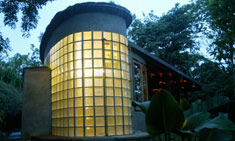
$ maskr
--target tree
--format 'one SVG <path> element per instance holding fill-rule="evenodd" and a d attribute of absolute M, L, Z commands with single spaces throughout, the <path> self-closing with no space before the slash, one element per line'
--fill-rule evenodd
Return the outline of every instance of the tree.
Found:
<path fill-rule="evenodd" d="M 18 15 L 19 11 L 20 12 L 22 13 L 21 22 L 21 26 L 22 32 L 24 37 L 29 37 L 30 33 L 29 35 L 30 30 L 34 29 L 38 26 L 37 25 L 39 17 L 38 14 L 38 10 L 42 8 L 42 6 L 46 5 L 47 2 L 51 2 L 55 0 L 3 0 L 1 1 L 0 2 L 0 13 L 3 13 L 4 15 L 4 19 L 3 21 L 5 26 L 8 26 L 15 30 L 16 26 L 16 23 L 19 22 Z M 0 31 L 0 56 L 2 59 L 2 55 L 7 53 L 10 49 L 9 39 L 4 37 Z"/>
<path fill-rule="evenodd" d="M 203 57 L 195 53 L 198 49 L 197 43 L 195 40 L 197 37 L 197 32 L 194 27 L 195 23 L 191 11 L 192 7 L 190 4 L 182 6 L 180 6 L 177 3 L 174 8 L 173 8 L 166 14 L 160 17 L 155 16 L 151 13 L 142 20 L 134 18 L 131 28 L 128 34 L 131 40 L 132 40 L 137 44 L 150 52 L 155 55 L 166 61 L 172 65 L 186 73 L 190 74 L 190 71 Z"/>
<path fill-rule="evenodd" d="M 235 88 L 235 62 L 234 63 L 235 57 L 235 17 L 234 13 L 235 9 L 234 4 L 235 6 L 235 1 L 233 0 L 193 0 L 194 4 L 194 9 L 195 17 L 197 17 L 197 22 L 201 24 L 203 31 L 208 38 L 211 39 L 210 50 L 210 54 L 214 56 L 218 61 L 224 61 L 228 67 L 227 68 L 230 72 L 231 77 L 233 73 L 234 85 Z M 235 94 L 235 89 L 234 90 L 234 96 Z"/>

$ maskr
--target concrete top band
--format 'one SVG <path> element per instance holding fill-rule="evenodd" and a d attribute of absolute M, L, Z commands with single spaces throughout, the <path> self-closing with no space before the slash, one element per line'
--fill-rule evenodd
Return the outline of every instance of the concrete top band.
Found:
<path fill-rule="evenodd" d="M 48 52 L 52 44 L 54 44 L 55 40 L 56 39 L 52 39 L 53 35 L 58 32 L 57 30 L 61 25 L 65 23 L 73 17 L 76 17 L 76 15 L 81 15 L 91 13 L 105 13 L 110 15 L 114 15 L 114 17 L 120 17 L 125 23 L 125 31 L 127 27 L 128 28 L 132 21 L 132 17 L 130 11 L 123 7 L 112 3 L 97 2 L 99 3 L 93 2 L 88 2 L 84 3 L 76 4 L 73 6 L 71 6 L 62 11 L 58 12 L 51 21 L 49 25 L 47 27 L 41 41 L 40 48 L 40 58 L 43 62 L 46 56 L 45 56 Z M 77 30 L 81 30 L 81 26 L 80 26 Z M 69 31 L 68 34 L 71 34 L 71 31 Z M 122 25 L 121 29 L 122 27 L 123 29 L 123 23 Z M 76 29 L 75 28 L 75 32 L 77 32 Z"/>

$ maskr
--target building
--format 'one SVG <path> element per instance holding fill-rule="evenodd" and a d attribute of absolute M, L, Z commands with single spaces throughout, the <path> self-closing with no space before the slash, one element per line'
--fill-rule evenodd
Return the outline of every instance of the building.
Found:
<path fill-rule="evenodd" d="M 140 47 L 129 41 L 126 36 L 126 30 L 131 23 L 132 19 L 130 12 L 126 8 L 110 3 L 99 3 L 90 2 L 78 4 L 69 7 L 63 11 L 57 13 L 48 26 L 41 41 L 40 50 L 41 59 L 44 65 L 49 65 L 51 69 L 45 68 L 37 68 L 25 69 L 23 116 L 22 117 L 22 129 L 23 135 L 36 136 L 46 134 L 50 134 L 54 136 L 84 137 L 128 135 L 133 133 L 133 129 L 145 131 L 144 116 L 138 109 L 131 108 L 131 100 L 142 101 L 150 100 L 153 94 L 163 88 L 170 90 L 178 100 L 182 93 L 187 96 L 187 92 L 200 89 L 200 85 L 181 72 L 157 57 L 151 55 Z"/>

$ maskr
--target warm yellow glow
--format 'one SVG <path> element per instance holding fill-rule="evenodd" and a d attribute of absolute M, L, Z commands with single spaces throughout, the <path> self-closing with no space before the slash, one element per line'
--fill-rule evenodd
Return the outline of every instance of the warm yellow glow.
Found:
<path fill-rule="evenodd" d="M 122 35 L 116 33 L 96 31 L 88 31 L 71 34 L 65 37 L 50 49 L 50 65 L 52 69 L 51 76 L 51 83 L 52 119 L 52 134 L 58 136 L 62 136 L 81 137 L 86 136 L 90 137 L 95 136 L 108 136 L 130 134 L 132 133 L 130 87 L 129 60 L 127 43 L 127 39 Z"/>

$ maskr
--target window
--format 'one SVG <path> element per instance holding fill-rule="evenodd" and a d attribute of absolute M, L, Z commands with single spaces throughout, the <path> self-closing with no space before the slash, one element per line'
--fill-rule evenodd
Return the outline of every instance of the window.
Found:
<path fill-rule="evenodd" d="M 134 96 L 133 96 L 135 101 L 141 102 L 146 101 L 148 100 L 147 87 L 147 72 L 146 67 L 142 64 L 134 60 L 133 63 L 133 80 L 134 84 L 133 86 L 134 92 Z"/>

